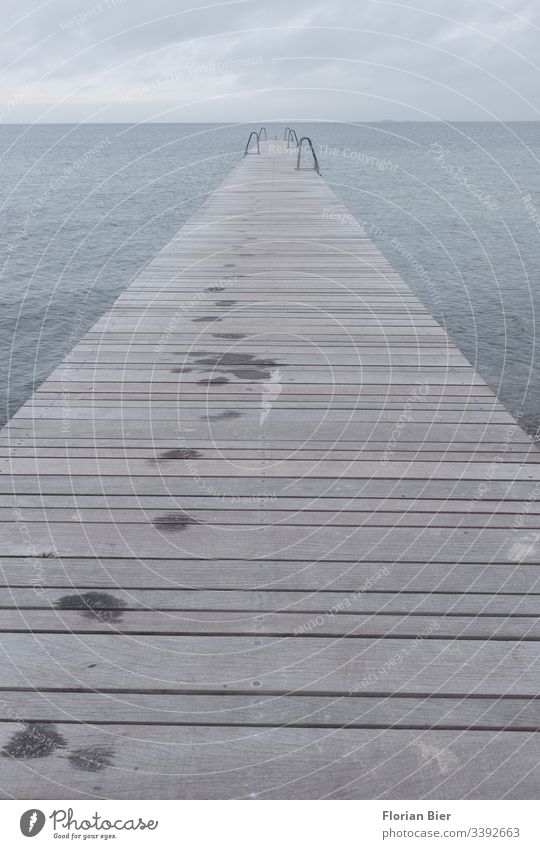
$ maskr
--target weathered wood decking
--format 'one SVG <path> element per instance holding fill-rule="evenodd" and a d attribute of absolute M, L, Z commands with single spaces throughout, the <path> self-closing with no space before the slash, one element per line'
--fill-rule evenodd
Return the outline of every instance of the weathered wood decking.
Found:
<path fill-rule="evenodd" d="M 208 798 L 536 797 L 539 787 L 538 700 L 540 465 L 530 441 L 318 175 L 294 170 L 295 158 L 273 142 L 242 162 L 176 237 L 140 274 L 1 433 L 1 723 L 0 787 L 3 797 Z"/>

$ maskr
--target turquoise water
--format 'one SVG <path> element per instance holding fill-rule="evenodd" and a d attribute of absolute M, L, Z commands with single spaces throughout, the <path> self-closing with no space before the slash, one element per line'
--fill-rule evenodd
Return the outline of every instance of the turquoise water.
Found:
<path fill-rule="evenodd" d="M 540 123 L 384 123 L 370 125 L 318 124 L 296 126 L 297 132 L 312 137 L 324 176 L 349 208 L 495 391 L 531 432 L 540 425 L 540 371 L 535 346 L 535 320 L 540 301 Z M 11 416 L 144 265 L 162 247 L 239 160 L 250 127 L 201 125 L 105 125 L 1 126 L 0 298 L 1 420 Z M 282 124 L 269 127 L 269 137 L 282 134 Z"/>

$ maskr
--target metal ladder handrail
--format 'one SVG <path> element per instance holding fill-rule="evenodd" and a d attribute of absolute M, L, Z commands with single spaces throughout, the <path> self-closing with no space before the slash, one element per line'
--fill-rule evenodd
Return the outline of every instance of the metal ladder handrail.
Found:
<path fill-rule="evenodd" d="M 266 127 L 264 126 L 260 128 L 259 133 L 259 139 L 261 139 L 261 135 L 264 129 L 265 136 L 264 134 L 264 140 L 267 140 L 267 134 Z"/>
<path fill-rule="evenodd" d="M 298 152 L 296 170 L 301 170 L 300 165 L 302 149 L 303 142 L 306 141 L 308 142 L 313 156 L 314 162 L 314 169 L 320 176 L 320 170 L 318 160 L 315 152 L 313 146 L 311 139 L 308 137 L 302 137 L 298 144 Z"/>
<path fill-rule="evenodd" d="M 249 152 L 249 146 L 252 138 L 254 135 L 257 141 L 257 154 L 260 154 L 260 147 L 259 142 L 260 140 L 259 135 L 256 131 L 252 131 L 247 141 L 244 153 L 244 158 Z"/>
<path fill-rule="evenodd" d="M 289 133 L 291 128 L 287 126 L 285 129 L 283 140 L 287 140 L 288 136 L 288 132 Z"/>
<path fill-rule="evenodd" d="M 296 147 L 298 147 L 298 138 L 296 133 L 294 129 L 289 128 L 289 132 L 287 140 L 287 148 L 289 148 L 293 134 L 296 142 Z"/>

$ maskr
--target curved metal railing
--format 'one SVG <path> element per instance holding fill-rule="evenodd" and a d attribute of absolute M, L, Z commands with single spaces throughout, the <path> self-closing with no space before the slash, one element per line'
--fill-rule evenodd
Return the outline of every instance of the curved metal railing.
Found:
<path fill-rule="evenodd" d="M 287 148 L 289 148 L 293 136 L 294 134 L 295 146 L 298 147 L 298 138 L 296 133 L 294 129 L 289 128 L 289 133 L 287 139 Z"/>
<path fill-rule="evenodd" d="M 303 142 L 306 141 L 308 142 L 310 147 L 314 162 L 314 169 L 319 175 L 320 171 L 318 160 L 315 152 L 313 146 L 311 139 L 308 137 L 302 137 L 298 144 L 298 152 L 296 170 L 300 170 L 300 165 L 302 149 Z"/>
<path fill-rule="evenodd" d="M 260 155 L 260 147 L 259 142 L 260 140 L 259 135 L 256 131 L 252 131 L 247 141 L 244 153 L 244 157 L 250 153 L 249 147 L 251 142 L 252 137 L 255 136 L 257 144 L 257 148 L 256 153 Z"/>
<path fill-rule="evenodd" d="M 284 140 L 287 140 L 288 138 L 288 134 L 291 130 L 291 128 L 287 126 L 285 129 L 284 136 Z"/>
<path fill-rule="evenodd" d="M 260 128 L 259 133 L 259 139 L 262 139 L 262 133 L 264 130 L 264 140 L 267 140 L 267 135 L 266 126 L 265 128 L 264 126 Z"/>

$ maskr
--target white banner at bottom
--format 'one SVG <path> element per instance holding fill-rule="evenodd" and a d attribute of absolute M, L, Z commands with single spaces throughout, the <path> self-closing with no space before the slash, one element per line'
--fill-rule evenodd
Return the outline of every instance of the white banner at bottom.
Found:
<path fill-rule="evenodd" d="M 215 848 L 224 849 L 268 849 L 302 847 L 309 849 L 399 847 L 440 847 L 446 849 L 453 847 L 512 847 L 526 849 L 539 846 L 538 803 L 531 801 L 271 801 L 56 801 L 0 801 L 3 846 L 10 847 L 28 846 L 31 838 L 36 848 L 71 844 L 122 847 L 140 846 Z"/>

